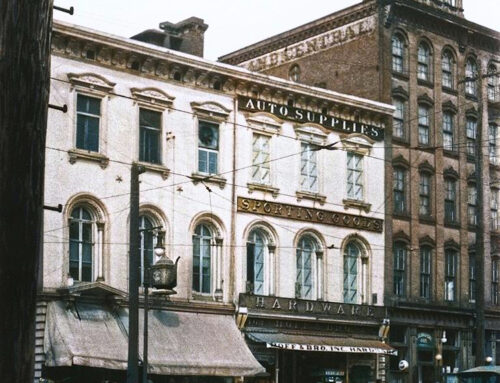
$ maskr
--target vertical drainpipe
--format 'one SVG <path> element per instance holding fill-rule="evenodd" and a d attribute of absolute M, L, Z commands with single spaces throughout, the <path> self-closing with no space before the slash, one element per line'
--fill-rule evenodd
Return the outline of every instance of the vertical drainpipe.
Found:
<path fill-rule="evenodd" d="M 233 103 L 233 139 L 232 174 L 231 197 L 231 214 L 230 237 L 230 250 L 228 294 L 230 299 L 234 302 L 237 298 L 234 296 L 235 288 L 235 254 L 236 244 L 235 231 L 236 209 L 236 171 L 235 173 L 236 165 L 236 154 L 237 150 L 236 145 L 237 122 L 238 102 L 237 95 L 235 92 Z"/>

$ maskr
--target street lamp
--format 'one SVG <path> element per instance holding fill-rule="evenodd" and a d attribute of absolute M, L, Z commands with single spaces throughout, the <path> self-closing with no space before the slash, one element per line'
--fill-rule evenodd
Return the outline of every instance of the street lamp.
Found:
<path fill-rule="evenodd" d="M 154 253 L 159 259 L 156 263 L 147 269 L 144 274 L 144 317 L 143 340 L 143 370 L 142 383 L 147 383 L 148 359 L 148 321 L 149 291 L 150 283 L 155 290 L 153 293 L 157 295 L 172 295 L 177 293 L 173 289 L 177 284 L 177 266 L 180 256 L 176 259 L 175 263 L 165 255 L 165 248 L 164 244 L 165 230 L 159 230 L 157 237 L 157 243 L 154 249 Z"/>

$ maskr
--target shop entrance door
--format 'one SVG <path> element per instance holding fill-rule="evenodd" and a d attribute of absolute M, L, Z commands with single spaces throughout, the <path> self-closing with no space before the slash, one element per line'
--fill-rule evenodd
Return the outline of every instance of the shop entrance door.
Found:
<path fill-rule="evenodd" d="M 434 383 L 434 367 L 429 365 L 419 365 L 418 368 L 418 383 Z"/>
<path fill-rule="evenodd" d="M 350 370 L 349 377 L 349 379 L 350 383 L 367 383 L 372 381 L 371 376 L 371 368 L 368 366 L 352 366 Z"/>

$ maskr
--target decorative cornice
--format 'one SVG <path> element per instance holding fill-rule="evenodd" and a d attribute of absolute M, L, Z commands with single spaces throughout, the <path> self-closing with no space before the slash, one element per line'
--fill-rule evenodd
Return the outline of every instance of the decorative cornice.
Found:
<path fill-rule="evenodd" d="M 407 100 L 409 99 L 409 95 L 408 91 L 403 88 L 402 86 L 398 86 L 392 90 L 392 96 L 395 97 L 401 98 L 405 100 Z"/>
<path fill-rule="evenodd" d="M 434 101 L 433 100 L 430 96 L 425 93 L 420 95 L 419 95 L 417 99 L 418 104 L 424 104 L 432 107 L 434 105 Z"/>
<path fill-rule="evenodd" d="M 435 173 L 435 170 L 433 166 L 426 160 L 425 161 L 420 164 L 419 163 L 418 169 L 419 167 L 419 172 L 425 172 L 433 174 Z"/>
<path fill-rule="evenodd" d="M 132 97 L 138 101 L 153 104 L 164 109 L 172 106 L 173 100 L 176 98 L 169 95 L 160 89 L 156 88 L 148 87 L 150 88 L 131 88 Z"/>
<path fill-rule="evenodd" d="M 409 161 L 400 154 L 392 160 L 392 163 L 393 167 L 403 167 L 407 169 L 411 166 L 410 165 Z"/>
<path fill-rule="evenodd" d="M 450 112 L 457 115 L 458 109 L 454 103 L 450 100 L 445 101 L 447 102 L 442 103 L 442 110 L 445 111 Z"/>
<path fill-rule="evenodd" d="M 459 175 L 457 171 L 453 168 L 451 166 L 447 168 L 443 171 L 443 174 L 445 178 L 450 178 L 459 179 Z"/>
<path fill-rule="evenodd" d="M 67 76 L 70 83 L 74 86 L 78 86 L 87 88 L 107 93 L 111 92 L 115 84 L 104 77 L 98 74 L 92 73 L 68 73 Z"/>
<path fill-rule="evenodd" d="M 212 101 L 200 103 L 196 102 L 191 102 L 191 107 L 196 114 L 200 116 L 205 117 L 213 118 L 219 120 L 226 120 L 229 115 L 231 111 L 220 104 Z"/>
<path fill-rule="evenodd" d="M 407 243 L 408 245 L 410 242 L 410 236 L 403 231 L 401 230 L 393 234 L 393 241 L 403 241 Z"/>
<path fill-rule="evenodd" d="M 419 246 L 423 246 L 427 245 L 428 246 L 435 247 L 435 240 L 429 236 L 427 234 L 419 239 Z"/>
<path fill-rule="evenodd" d="M 453 249 L 459 251 L 460 249 L 460 245 L 453 239 L 449 239 L 444 242 L 444 249 Z"/>

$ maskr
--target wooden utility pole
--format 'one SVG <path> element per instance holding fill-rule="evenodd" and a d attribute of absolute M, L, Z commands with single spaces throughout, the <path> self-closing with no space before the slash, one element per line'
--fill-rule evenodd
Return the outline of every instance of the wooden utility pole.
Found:
<path fill-rule="evenodd" d="M 50 39 L 52 19 L 52 0 L 0 0 L 0 214 L 0 381 L 12 383 L 33 383 L 35 324 L 38 267 L 42 250 L 42 234 L 45 145 L 50 77 Z"/>

